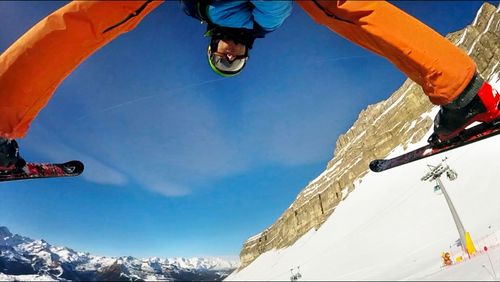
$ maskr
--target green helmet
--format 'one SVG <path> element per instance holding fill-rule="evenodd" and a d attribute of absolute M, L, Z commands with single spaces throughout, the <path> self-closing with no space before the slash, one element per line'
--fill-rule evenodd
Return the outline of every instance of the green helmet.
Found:
<path fill-rule="evenodd" d="M 207 54 L 208 62 L 213 71 L 222 76 L 226 77 L 230 77 L 239 74 L 246 64 L 248 59 L 248 55 L 246 54 L 242 56 L 237 56 L 235 60 L 231 61 L 223 54 L 221 54 L 212 50 L 212 42 L 208 47 Z"/>

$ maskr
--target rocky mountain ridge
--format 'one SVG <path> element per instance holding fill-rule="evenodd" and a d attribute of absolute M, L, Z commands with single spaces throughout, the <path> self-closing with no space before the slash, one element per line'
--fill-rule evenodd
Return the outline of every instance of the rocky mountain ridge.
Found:
<path fill-rule="evenodd" d="M 246 241 L 240 254 L 241 268 L 247 266 L 261 254 L 272 249 L 280 249 L 291 245 L 312 228 L 318 228 L 334 211 L 337 205 L 349 195 L 368 172 L 368 165 L 371 160 L 384 157 L 398 147 L 404 148 L 421 140 L 430 130 L 433 122 L 430 112 L 436 109 L 428 100 L 419 86 L 408 79 L 399 89 L 386 100 L 368 107 L 360 113 L 358 119 L 349 130 L 338 138 L 332 160 L 328 164 L 326 170 L 304 188 L 291 205 L 277 220 L 274 224 Z M 448 39 L 464 50 L 476 61 L 480 74 L 487 80 L 494 83 L 500 80 L 500 9 L 486 2 L 479 10 L 473 23 L 462 30 L 447 35 Z"/>
<path fill-rule="evenodd" d="M 217 258 L 156 258 L 139 259 L 132 257 L 102 257 L 76 251 L 66 247 L 53 246 L 43 240 L 36 240 L 11 233 L 7 227 L 0 226 L 0 275 L 0 280 L 13 280 L 17 279 L 28 280 L 63 280 L 86 281 L 138 281 L 151 280 L 155 281 L 196 280 L 216 281 L 221 280 L 232 272 L 237 267 L 237 263 Z"/>

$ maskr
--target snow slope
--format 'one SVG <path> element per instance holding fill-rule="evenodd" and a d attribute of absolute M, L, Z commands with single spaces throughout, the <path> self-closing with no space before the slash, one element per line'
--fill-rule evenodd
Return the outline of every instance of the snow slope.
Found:
<path fill-rule="evenodd" d="M 381 173 L 368 173 L 356 186 L 355 190 L 338 206 L 330 218 L 317 230 L 312 229 L 289 248 L 266 252 L 241 271 L 232 273 L 226 280 L 290 280 L 293 274 L 301 273 L 299 280 L 454 280 L 492 280 L 494 270 L 500 281 L 500 187 L 496 173 L 500 172 L 500 136 L 498 136 Z M 441 177 L 465 228 L 470 234 L 478 250 L 487 245 L 489 252 L 479 252 L 469 260 L 465 254 L 463 262 L 446 267 L 442 267 L 441 252 L 451 252 L 454 258 L 460 255 L 461 248 L 452 245 L 460 238 L 444 197 L 433 192 L 434 183 L 419 180 L 429 171 L 428 165 L 438 165 L 445 156 L 449 166 L 459 174 L 457 180 L 451 182 L 445 176 Z M 404 151 L 400 147 L 391 153 L 392 157 Z M 412 149 L 426 143 L 425 139 L 407 149 Z M 491 268 L 488 258 L 489 254 L 496 269 Z M 434 116 L 437 107 L 429 115 Z"/>

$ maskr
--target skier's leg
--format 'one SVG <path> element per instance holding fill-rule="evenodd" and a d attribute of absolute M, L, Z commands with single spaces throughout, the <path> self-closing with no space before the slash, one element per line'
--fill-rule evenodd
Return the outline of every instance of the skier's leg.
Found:
<path fill-rule="evenodd" d="M 298 1 L 299 4 L 314 20 L 353 42 L 370 50 L 388 59 L 411 79 L 420 85 L 433 104 L 442 105 L 441 110 L 436 117 L 434 130 L 440 140 L 447 139 L 457 135 L 466 127 L 475 121 L 489 122 L 500 118 L 498 107 L 499 100 L 495 95 L 495 90 L 476 73 L 476 66 L 474 62 L 466 53 L 426 25 L 386 1 L 348 1 L 344 0 L 330 1 L 313 0 L 315 1 Z"/>
<path fill-rule="evenodd" d="M 432 102 L 439 105 L 451 103 L 466 87 L 475 73 L 476 67 L 474 62 L 465 53 L 442 36 L 421 22 L 386 1 L 317 1 L 301 1 L 297 2 L 314 20 L 351 41 L 368 49 L 388 59 L 410 78 L 421 86 Z"/>
<path fill-rule="evenodd" d="M 133 29 L 148 13 L 162 3 L 161 1 L 75 1 L 66 5 L 45 18 L 35 25 L 0 55 L 0 121 L 0 137 L 13 138 L 19 138 L 25 135 L 31 122 L 46 104 L 59 84 L 84 60 L 95 51 L 121 34 Z"/>
<path fill-rule="evenodd" d="M 292 1 L 255 1 L 251 1 L 255 8 L 252 13 L 254 19 L 264 30 L 269 31 L 274 31 L 283 24 L 287 17 L 289 17 L 292 11 Z"/>

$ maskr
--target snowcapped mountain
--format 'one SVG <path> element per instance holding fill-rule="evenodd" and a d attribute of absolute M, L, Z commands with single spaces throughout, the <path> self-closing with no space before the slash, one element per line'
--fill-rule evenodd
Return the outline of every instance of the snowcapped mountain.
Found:
<path fill-rule="evenodd" d="M 132 257 L 102 257 L 83 252 L 78 252 L 66 247 L 53 246 L 43 240 L 36 240 L 11 233 L 7 227 L 0 226 L 0 280 L 64 280 L 87 281 L 137 281 L 146 280 L 161 281 L 184 280 L 222 280 L 238 266 L 236 262 L 224 260 L 219 258 L 154 258 L 139 259 Z"/>

